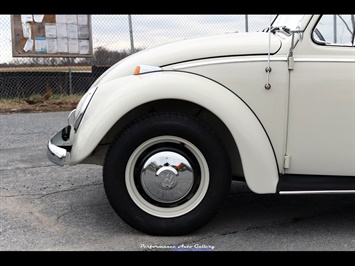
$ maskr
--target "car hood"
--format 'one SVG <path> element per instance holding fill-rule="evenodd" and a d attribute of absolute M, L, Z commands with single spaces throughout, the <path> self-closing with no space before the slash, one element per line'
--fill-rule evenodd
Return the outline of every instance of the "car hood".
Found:
<path fill-rule="evenodd" d="M 115 64 L 102 75 L 92 86 L 96 86 L 101 83 L 121 77 L 133 74 L 134 70 L 137 65 L 150 65 L 162 67 L 184 62 L 202 59 L 228 56 L 251 55 L 274 54 L 281 48 L 281 42 L 280 38 L 274 35 L 270 35 L 265 32 L 252 32 L 250 33 L 229 33 L 217 35 L 193 38 L 164 44 L 142 50 L 129 56 Z"/>

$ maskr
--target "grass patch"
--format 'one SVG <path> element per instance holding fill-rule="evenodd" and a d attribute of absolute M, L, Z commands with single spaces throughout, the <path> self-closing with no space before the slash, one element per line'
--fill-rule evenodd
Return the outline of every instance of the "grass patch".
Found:
<path fill-rule="evenodd" d="M 0 113 L 4 114 L 5 113 L 33 112 L 47 112 L 68 111 L 74 109 L 84 94 L 75 94 L 69 95 L 57 94 L 53 94 L 48 100 L 43 100 L 42 95 L 38 94 L 33 94 L 28 99 L 16 98 L 10 98 L 0 99 Z"/>
<path fill-rule="evenodd" d="M 53 94 L 49 100 L 47 101 L 55 101 L 59 100 L 66 101 L 78 101 L 82 98 L 84 94 L 75 94 L 69 95 L 57 94 Z"/>

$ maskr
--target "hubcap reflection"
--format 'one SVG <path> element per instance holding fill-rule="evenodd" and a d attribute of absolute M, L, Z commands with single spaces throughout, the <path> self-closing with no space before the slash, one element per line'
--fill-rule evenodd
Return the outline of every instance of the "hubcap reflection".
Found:
<path fill-rule="evenodd" d="M 142 187 L 145 193 L 154 200 L 161 203 L 171 203 L 176 202 L 184 198 L 190 191 L 194 182 L 194 174 L 190 163 L 181 155 L 175 152 L 167 151 L 159 152 L 148 158 L 143 167 L 140 176 Z"/>

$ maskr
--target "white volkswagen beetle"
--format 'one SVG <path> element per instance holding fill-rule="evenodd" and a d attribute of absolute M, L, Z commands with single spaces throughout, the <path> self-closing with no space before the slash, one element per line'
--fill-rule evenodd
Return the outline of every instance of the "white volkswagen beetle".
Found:
<path fill-rule="evenodd" d="M 180 235 L 192 233 L 205 225 L 215 216 L 229 192 L 232 180 L 245 181 L 252 192 L 262 194 L 290 194 L 355 193 L 355 78 L 354 15 L 328 15 L 301 15 L 277 16 L 269 27 L 259 32 L 233 33 L 191 39 L 165 44 L 138 52 L 120 61 L 104 73 L 90 88 L 69 116 L 68 126 L 61 130 L 50 139 L 47 146 L 49 160 L 58 165 L 94 164 L 103 165 L 103 183 L 108 198 L 113 208 L 124 221 L 137 230 L 154 235 Z"/>

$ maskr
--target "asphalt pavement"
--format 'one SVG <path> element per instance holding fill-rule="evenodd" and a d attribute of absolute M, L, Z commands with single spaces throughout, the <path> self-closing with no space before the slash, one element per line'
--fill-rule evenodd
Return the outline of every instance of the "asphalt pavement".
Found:
<path fill-rule="evenodd" d="M 190 235 L 175 237 L 159 237 L 146 235 L 131 228 L 118 217 L 109 204 L 104 191 L 102 179 L 102 166 L 82 165 L 60 167 L 49 162 L 46 156 L 46 145 L 50 137 L 67 124 L 67 116 L 69 112 L 49 113 L 9 114 L 0 116 L 0 251 L 167 251 L 171 252 L 182 251 L 233 251 L 237 252 L 246 251 L 355 251 L 355 195 L 257 195 L 250 191 L 243 183 L 233 183 L 228 199 L 216 218 L 200 230 Z"/>

